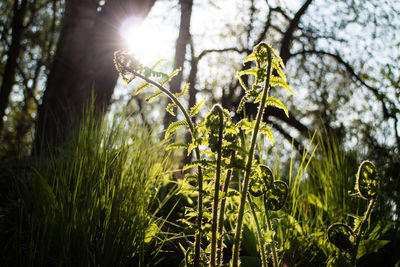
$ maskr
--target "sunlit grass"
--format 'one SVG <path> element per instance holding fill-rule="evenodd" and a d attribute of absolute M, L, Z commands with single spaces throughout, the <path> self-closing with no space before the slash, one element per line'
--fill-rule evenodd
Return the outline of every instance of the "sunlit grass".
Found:
<path fill-rule="evenodd" d="M 157 192 L 163 186 L 168 156 L 165 152 L 163 143 L 153 142 L 154 136 L 146 129 L 134 122 L 130 127 L 128 121 L 119 119 L 111 123 L 105 122 L 99 123 L 87 116 L 78 131 L 71 135 L 66 143 L 56 151 L 48 154 L 34 157 L 29 167 L 25 171 L 21 170 L 15 177 L 15 195 L 8 198 L 7 216 L 1 225 L 0 238 L 2 248 L 0 262 L 9 263 L 15 266 L 143 266 L 149 264 L 156 255 L 161 241 L 155 242 L 163 220 L 156 217 L 155 213 L 163 204 L 158 201 Z"/>

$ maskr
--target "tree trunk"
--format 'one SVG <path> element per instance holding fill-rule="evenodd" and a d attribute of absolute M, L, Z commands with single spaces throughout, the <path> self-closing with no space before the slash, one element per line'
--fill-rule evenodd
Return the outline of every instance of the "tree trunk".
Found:
<path fill-rule="evenodd" d="M 181 9 L 179 34 L 176 42 L 175 53 L 174 69 L 181 68 L 183 69 L 185 58 L 186 52 L 186 48 L 190 41 L 190 26 L 191 16 L 192 12 L 193 0 L 180 0 Z M 170 88 L 171 92 L 175 93 L 179 92 L 183 79 L 182 70 L 177 76 L 173 77 L 170 83 Z M 177 119 L 167 112 L 166 111 L 164 119 L 164 128 L 166 129 L 170 123 Z"/>
<path fill-rule="evenodd" d="M 14 5 L 13 7 L 14 11 L 12 23 L 12 35 L 11 44 L 9 50 L 7 54 L 7 60 L 4 71 L 0 91 L 0 133 L 3 127 L 3 118 L 7 107 L 9 102 L 9 97 L 13 87 L 15 80 L 16 69 L 20 51 L 21 47 L 21 40 L 23 33 L 23 22 L 27 9 L 27 0 L 22 0 L 20 4 L 17 3 L 20 1 L 14 1 Z"/>
<path fill-rule="evenodd" d="M 50 69 L 47 85 L 39 111 L 35 144 L 35 148 L 40 150 L 41 141 L 54 145 L 62 143 L 70 127 L 69 120 L 81 120 L 83 108 L 90 102 L 92 95 L 94 99 L 94 109 L 101 115 L 109 106 L 111 98 L 118 76 L 113 61 L 113 53 L 124 46 L 119 33 L 119 28 L 122 21 L 129 16 L 137 16 L 138 20 L 143 20 L 154 4 L 155 0 L 108 0 L 99 12 L 97 1 L 89 0 L 67 0 L 63 23 L 54 61 Z"/>
<path fill-rule="evenodd" d="M 109 106 L 118 75 L 118 73 L 114 65 L 113 58 L 115 51 L 124 47 L 124 43 L 119 34 L 119 28 L 122 22 L 130 16 L 134 16 L 138 19 L 138 23 L 146 17 L 156 0 L 108 0 L 97 18 L 92 41 L 93 47 L 90 59 L 88 61 L 90 65 L 88 69 L 90 70 L 89 77 L 90 85 L 95 91 L 95 108 L 100 109 L 105 109 Z"/>

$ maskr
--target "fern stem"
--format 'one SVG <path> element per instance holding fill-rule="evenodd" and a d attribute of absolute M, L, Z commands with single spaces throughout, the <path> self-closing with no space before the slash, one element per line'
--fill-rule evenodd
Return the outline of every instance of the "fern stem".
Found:
<path fill-rule="evenodd" d="M 267 74 L 262 94 L 262 99 L 260 103 L 256 119 L 255 127 L 254 128 L 251 139 L 249 154 L 247 162 L 246 167 L 242 189 L 239 211 L 235 232 L 234 239 L 232 259 L 232 267 L 237 267 L 239 263 L 239 251 L 241 235 L 244 213 L 244 211 L 249 184 L 251 168 L 255 150 L 256 141 L 261 121 L 264 111 L 266 104 L 266 100 L 269 93 L 269 88 L 271 72 L 271 65 L 272 61 L 271 54 L 271 48 L 268 46 L 266 46 L 268 55 L 268 61 Z"/>
<path fill-rule="evenodd" d="M 219 135 L 217 151 L 217 162 L 215 178 L 214 197 L 213 201 L 212 214 L 212 226 L 211 249 L 211 253 L 210 262 L 209 266 L 216 266 L 216 251 L 217 233 L 218 211 L 220 184 L 221 169 L 222 153 L 223 130 L 224 124 L 223 119 L 223 112 L 221 106 L 215 104 L 215 109 L 217 110 L 219 117 L 219 130 L 218 135 Z"/>
<path fill-rule="evenodd" d="M 377 198 L 377 196 L 374 197 L 374 198 L 370 200 L 367 210 L 364 215 L 362 221 L 359 225 L 360 226 L 354 230 L 359 232 L 358 233 L 355 233 L 356 237 L 355 244 L 352 255 L 351 264 L 352 266 L 356 266 L 357 254 L 358 249 L 360 242 L 362 238 L 363 233 L 365 229 L 365 223 L 369 218 L 372 212 L 376 202 Z"/>
<path fill-rule="evenodd" d="M 247 195 L 248 201 L 251 209 L 252 215 L 254 219 L 256 225 L 256 229 L 257 237 L 260 253 L 262 265 L 262 267 L 267 267 L 267 262 L 265 256 L 264 244 L 265 244 L 264 238 L 263 238 L 259 222 L 255 210 L 253 201 L 251 200 L 251 196 L 249 195 Z"/>
<path fill-rule="evenodd" d="M 223 234 L 224 220 L 225 210 L 226 200 L 230 182 L 232 175 L 233 169 L 229 169 L 227 172 L 225 180 L 223 187 L 223 197 L 221 198 L 219 210 L 218 224 L 217 229 L 219 237 L 217 247 L 217 266 L 218 264 L 222 265 L 223 251 L 222 242 L 223 244 Z M 236 154 L 234 150 L 231 153 L 230 163 L 232 163 L 234 160 Z"/>
<path fill-rule="evenodd" d="M 194 263 L 194 267 L 199 267 L 200 265 L 201 238 L 202 217 L 203 213 L 203 178 L 201 166 L 198 166 L 198 190 L 199 192 L 197 204 L 197 208 L 198 214 L 196 223 L 198 228 L 195 235 L 195 248 Z M 174 94 L 160 84 L 150 79 L 139 73 L 133 69 L 129 70 L 136 76 L 151 84 L 159 89 L 168 96 L 168 98 L 176 104 L 183 114 L 188 124 L 193 141 L 195 138 L 195 128 L 193 123 L 188 112 L 187 111 Z M 201 159 L 200 151 L 198 147 L 196 147 L 195 152 L 197 160 Z"/>
<path fill-rule="evenodd" d="M 272 234 L 271 249 L 272 250 L 271 252 L 273 260 L 273 267 L 278 267 L 278 259 L 276 247 L 275 246 L 274 237 Z M 268 231 L 273 231 L 272 223 L 271 220 L 270 216 L 266 203 L 265 194 L 263 197 L 264 207 L 266 218 L 267 225 L 268 227 Z"/>

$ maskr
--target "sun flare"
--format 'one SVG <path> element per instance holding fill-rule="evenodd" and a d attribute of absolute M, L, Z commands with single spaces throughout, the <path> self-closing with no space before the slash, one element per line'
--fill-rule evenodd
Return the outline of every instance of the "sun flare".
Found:
<path fill-rule="evenodd" d="M 146 21 L 142 23 L 135 17 L 129 17 L 121 23 L 120 30 L 120 36 L 124 39 L 125 43 L 125 47 L 132 51 L 135 55 L 142 63 L 147 64 L 151 64 L 167 56 L 168 51 L 165 51 L 167 48 L 163 46 L 163 40 L 168 39 L 167 33 L 162 29 L 162 25 L 158 25 L 153 22 Z"/>

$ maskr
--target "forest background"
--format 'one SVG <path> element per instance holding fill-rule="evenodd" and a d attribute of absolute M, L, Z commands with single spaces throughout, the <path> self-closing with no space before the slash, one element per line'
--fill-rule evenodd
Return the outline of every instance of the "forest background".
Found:
<path fill-rule="evenodd" d="M 1 75 L 0 104 L 0 166 L 2 170 L 20 168 L 34 155 L 44 153 L 48 148 L 53 149 L 63 144 L 74 126 L 70 119 L 83 120 L 83 108 L 91 101 L 97 118 L 126 114 L 136 118 L 142 123 L 160 132 L 177 118 L 161 111 L 168 105 L 164 99 L 156 100 L 149 105 L 144 102 L 147 95 L 134 95 L 132 89 L 139 84 L 123 84 L 114 65 L 114 52 L 125 47 L 133 49 L 145 64 L 153 64 L 164 57 L 167 62 L 160 67 L 163 72 L 169 73 L 178 67 L 183 70 L 167 84 L 172 92 L 178 93 L 185 83 L 189 83 L 188 94 L 185 104 L 189 109 L 205 97 L 207 108 L 218 102 L 231 112 L 235 111 L 244 93 L 235 74 L 251 65 L 241 63 L 257 44 L 264 41 L 274 46 L 285 64 L 288 82 L 296 95 L 288 99 L 289 118 L 281 109 L 269 106 L 262 120 L 273 126 L 276 146 L 268 153 L 279 151 L 283 174 L 292 149 L 300 152 L 309 145 L 316 129 L 326 140 L 334 138 L 341 150 L 354 161 L 368 159 L 374 162 L 384 180 L 381 186 L 381 199 L 376 210 L 382 219 L 394 222 L 398 230 L 400 219 L 400 122 L 400 36 L 400 2 L 392 0 L 369 1 L 365 0 L 322 0 L 286 1 L 250 0 L 246 1 L 144 0 L 116 0 L 112 1 L 80 0 L 1 0 L 0 5 L 0 71 Z M 236 114 L 237 121 L 244 117 L 256 117 L 257 106 L 248 104 L 243 114 Z M 7 171 L 1 171 L 2 183 L 8 178 Z"/>

